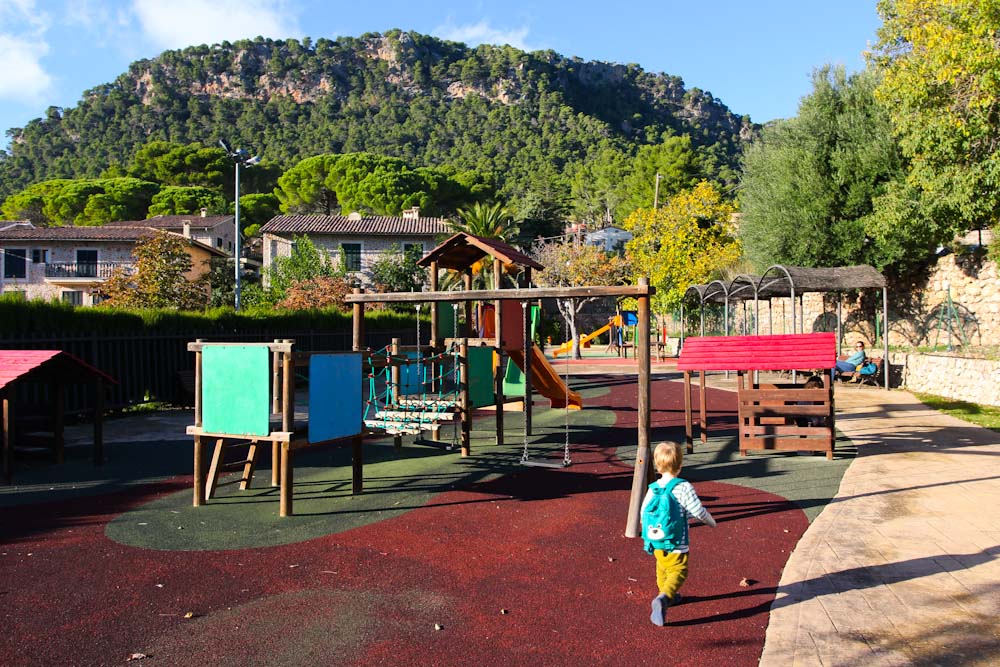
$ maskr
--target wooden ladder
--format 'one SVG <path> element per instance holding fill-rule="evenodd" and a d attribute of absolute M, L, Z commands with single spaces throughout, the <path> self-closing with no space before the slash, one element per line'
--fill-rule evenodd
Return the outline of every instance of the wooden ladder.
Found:
<path fill-rule="evenodd" d="M 217 487 L 219 477 L 222 472 L 232 472 L 242 470 L 242 476 L 239 482 L 241 490 L 247 490 L 252 480 L 258 457 L 260 444 L 257 440 L 234 441 L 227 442 L 225 438 L 217 438 L 214 451 L 205 484 L 205 496 L 207 500 L 213 498 Z M 226 462 L 225 457 L 227 450 L 237 447 L 249 447 L 243 460 Z"/>

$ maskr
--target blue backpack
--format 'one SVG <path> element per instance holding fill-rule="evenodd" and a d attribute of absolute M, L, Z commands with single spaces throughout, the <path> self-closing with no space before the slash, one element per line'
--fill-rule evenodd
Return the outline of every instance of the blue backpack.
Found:
<path fill-rule="evenodd" d="M 642 513 L 641 520 L 644 545 L 647 552 L 652 554 L 655 548 L 670 552 L 684 542 L 687 526 L 686 518 L 679 503 L 673 495 L 673 488 L 685 480 L 675 477 L 662 487 L 656 482 L 649 485 L 652 497 Z"/>

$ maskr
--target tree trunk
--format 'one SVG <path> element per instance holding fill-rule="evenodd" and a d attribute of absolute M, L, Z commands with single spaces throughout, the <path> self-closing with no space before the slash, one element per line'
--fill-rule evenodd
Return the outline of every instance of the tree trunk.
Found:
<path fill-rule="evenodd" d="M 572 300 L 562 299 L 558 299 L 557 304 L 566 324 L 566 327 L 569 333 L 569 341 L 572 341 L 572 355 L 574 359 L 582 359 L 579 347 L 579 338 L 577 334 L 576 322 L 575 317 L 577 313 Z"/>

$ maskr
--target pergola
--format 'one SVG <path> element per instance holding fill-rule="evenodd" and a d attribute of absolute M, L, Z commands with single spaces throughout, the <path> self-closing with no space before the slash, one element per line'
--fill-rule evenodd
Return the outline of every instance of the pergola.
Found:
<path fill-rule="evenodd" d="M 882 293 L 883 314 L 882 320 L 883 357 L 888 370 L 888 301 L 886 280 L 883 275 L 870 265 L 823 268 L 795 267 L 775 264 L 771 266 L 761 275 L 740 274 L 728 281 L 717 280 L 705 285 L 692 285 L 685 291 L 685 298 L 698 301 L 700 316 L 700 333 L 704 337 L 704 304 L 709 303 L 721 303 L 724 309 L 723 335 L 729 336 L 729 315 L 730 303 L 735 301 L 746 305 L 752 300 L 754 312 L 754 335 L 759 333 L 760 299 L 789 298 L 792 306 L 792 333 L 805 333 L 802 296 L 807 292 L 826 292 L 841 293 L 849 291 L 868 289 L 880 289 Z M 841 301 L 837 301 L 837 346 L 842 339 L 842 324 Z M 684 308 L 682 303 L 681 315 L 682 345 L 684 330 Z M 889 389 L 889 372 L 883 373 L 885 388 Z"/>

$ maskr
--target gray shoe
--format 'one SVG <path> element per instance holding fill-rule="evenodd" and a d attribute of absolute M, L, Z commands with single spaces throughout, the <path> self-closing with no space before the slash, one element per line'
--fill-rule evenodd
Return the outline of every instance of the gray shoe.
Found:
<path fill-rule="evenodd" d="M 653 624 L 661 627 L 665 625 L 665 620 L 667 608 L 670 606 L 670 600 L 665 594 L 661 594 L 652 600 L 651 605 L 651 610 L 652 608 L 650 619 Z"/>

